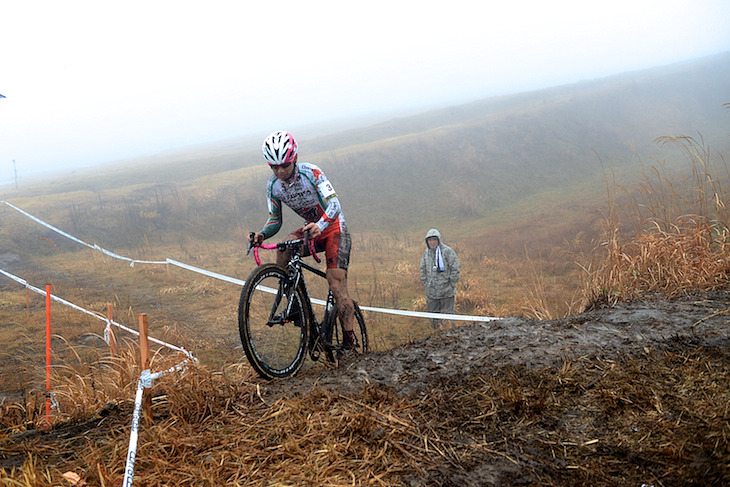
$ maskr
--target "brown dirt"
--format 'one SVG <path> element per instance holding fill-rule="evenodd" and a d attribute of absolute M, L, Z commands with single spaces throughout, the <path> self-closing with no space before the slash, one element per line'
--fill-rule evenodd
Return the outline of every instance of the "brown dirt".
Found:
<path fill-rule="evenodd" d="M 317 371 L 300 375 L 297 380 L 272 383 L 264 388 L 267 394 L 277 395 L 306 390 L 316 383 L 321 387 L 341 391 L 354 391 L 366 384 L 386 387 L 400 395 L 413 395 L 428 389 L 433 382 L 461 378 L 512 366 L 522 366 L 535 369 L 560 366 L 564 362 L 589 357 L 601 360 L 640 355 L 651 349 L 672 349 L 678 347 L 718 347 L 727 349 L 729 344 L 730 293 L 716 292 L 671 299 L 655 297 L 622 304 L 618 307 L 598 309 L 561 319 L 545 320 L 510 318 L 467 326 L 457 326 L 440 332 L 422 341 L 384 352 L 370 354 L 335 370 Z"/>
<path fill-rule="evenodd" d="M 716 292 L 670 299 L 657 296 L 550 321 L 516 318 L 446 329 L 425 340 L 385 352 L 373 353 L 333 370 L 313 369 L 292 380 L 270 383 L 262 387 L 263 398 L 292 397 L 319 388 L 341 394 L 354 394 L 371 387 L 408 399 L 407 404 L 423 404 L 440 410 L 425 414 L 419 435 L 438 434 L 447 445 L 481 445 L 486 451 L 456 459 L 434 453 L 434 464 L 427 476 L 405 476 L 400 480 L 410 485 L 575 485 L 582 482 L 597 485 L 730 485 L 730 417 L 726 400 L 730 398 L 730 383 L 716 388 L 730 373 L 730 292 Z M 682 379 L 695 383 L 709 371 L 708 389 L 718 396 L 714 406 L 701 398 L 708 390 L 687 391 Z M 481 412 L 497 422 L 468 425 Z M 699 416 L 696 422 L 688 421 L 690 413 Z M 724 372 L 712 377 L 713 366 Z M 694 450 L 685 445 L 694 441 L 698 447 Z M 700 437 L 706 437 L 710 446 L 701 444 Z M 650 443 L 652 433 L 660 443 Z M 693 370 L 687 363 L 700 364 Z M 712 425 L 706 418 L 719 419 Z"/>
<path fill-rule="evenodd" d="M 248 395 L 254 410 L 276 405 L 281 398 L 294 401 L 290 418 L 277 424 L 276 438 L 301 437 L 300 432 L 286 429 L 329 406 L 360 404 L 381 421 L 360 419 L 359 427 L 344 431 L 341 440 L 349 445 L 345 458 L 355 458 L 359 465 L 364 451 L 382 451 L 383 470 L 360 472 L 362 483 L 397 485 L 489 486 L 494 485 L 656 485 L 730 485 L 730 292 L 714 292 L 671 299 L 657 296 L 564 318 L 546 321 L 517 318 L 451 328 L 397 349 L 359 356 L 336 367 L 310 367 L 294 378 L 272 382 L 258 381 L 255 394 Z M 30 450 L 42 456 L 59 449 L 53 442 L 63 440 L 66 465 L 83 464 L 82 444 L 114 436 L 121 451 L 126 437 L 118 430 L 129 423 L 130 409 L 126 404 L 94 419 L 57 428 L 51 433 L 28 433 L 6 439 L 0 446 L 0 467 L 20 466 Z M 263 485 L 284 481 L 288 486 L 307 478 L 305 459 L 298 478 L 281 478 L 282 472 L 262 462 L 255 470 L 268 472 Z M 286 459 L 302 453 L 299 445 L 291 453 L 283 443 L 277 448 Z M 174 484 L 175 466 L 160 475 Z M 211 455 L 207 446 L 196 445 L 200 455 Z M 245 451 L 264 454 L 266 449 L 254 446 Z M 273 427 L 261 422 L 261 436 Z M 199 432 L 204 445 L 211 433 Z M 262 419 L 278 415 L 261 411 Z M 195 462 L 185 466 L 195 470 Z"/>

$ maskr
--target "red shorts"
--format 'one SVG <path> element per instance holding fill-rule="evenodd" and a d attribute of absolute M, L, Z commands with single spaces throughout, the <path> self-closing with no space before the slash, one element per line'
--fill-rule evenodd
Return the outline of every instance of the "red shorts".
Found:
<path fill-rule="evenodd" d="M 347 270 L 349 265 L 351 246 L 351 238 L 348 230 L 337 225 L 331 225 L 323 231 L 321 235 L 314 240 L 315 248 L 317 252 L 325 251 L 326 263 L 326 269 L 337 268 Z M 292 234 L 298 238 L 303 238 L 303 231 L 297 230 Z M 309 256 L 309 249 L 304 249 L 302 256 Z"/>

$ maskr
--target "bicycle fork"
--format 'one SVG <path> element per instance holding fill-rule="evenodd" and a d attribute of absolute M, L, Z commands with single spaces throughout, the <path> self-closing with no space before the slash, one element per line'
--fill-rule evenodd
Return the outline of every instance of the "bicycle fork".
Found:
<path fill-rule="evenodd" d="M 280 281 L 276 294 L 269 316 L 268 326 L 273 326 L 277 324 L 283 325 L 294 321 L 301 316 L 301 310 L 297 309 L 293 314 L 292 311 L 294 301 L 293 297 L 296 293 L 299 277 L 298 275 L 295 282 L 287 281 L 288 282 Z M 284 296 L 287 296 L 287 304 L 285 309 L 278 313 L 277 312 L 278 309 Z"/>

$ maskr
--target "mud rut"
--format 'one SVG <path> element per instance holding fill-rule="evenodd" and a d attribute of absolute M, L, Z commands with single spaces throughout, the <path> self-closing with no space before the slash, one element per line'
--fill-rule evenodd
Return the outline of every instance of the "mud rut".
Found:
<path fill-rule="evenodd" d="M 509 317 L 495 322 L 454 327 L 435 334 L 427 339 L 383 352 L 371 353 L 336 367 L 310 367 L 296 377 L 285 380 L 259 383 L 261 399 L 268 403 L 282 396 L 307 396 L 316 386 L 339 394 L 356 395 L 367 386 L 406 398 L 426 397 L 441 386 L 466 383 L 481 376 L 498 375 L 511 368 L 529 372 L 561 367 L 567 362 L 582 360 L 606 361 L 648 355 L 649 350 L 681 351 L 705 347 L 722 350 L 726 364 L 730 347 L 730 292 L 714 292 L 671 299 L 656 297 L 595 310 L 561 319 L 545 321 Z M 428 480 L 411 474 L 401 477 L 402 485 L 532 485 L 541 477 L 548 480 L 542 485 L 574 485 L 577 478 L 566 472 L 564 464 L 557 470 L 548 463 L 561 461 L 550 457 L 551 449 L 538 441 L 473 459 L 468 465 L 450 464 L 439 461 L 432 462 Z M 16 442 L 35 444 L 39 442 L 54 450 L 60 441 L 69 452 L 82 449 L 91 436 L 103 438 L 127 424 L 131 411 L 125 410 L 102 411 L 98 417 L 44 435 L 32 431 L 15 438 Z M 710 458 L 704 458 L 697 468 L 708 474 L 708 485 L 722 485 L 729 472 Z M 617 453 L 629 459 L 618 467 L 637 466 L 649 473 L 657 461 L 646 454 L 629 450 Z M 468 434 L 451 423 L 441 432 L 459 442 L 469 441 Z M 14 454 L 2 459 L 0 466 L 6 468 L 22 465 L 26 455 Z M 656 470 L 668 477 L 677 472 L 662 465 Z M 611 480 L 622 477 L 620 473 L 603 482 L 594 485 L 612 485 Z M 545 432 L 533 430 L 531 435 L 540 436 Z M 580 419 L 580 410 L 569 413 Z M 504 424 L 505 428 L 520 427 L 514 424 Z M 573 421 L 564 417 L 555 420 Z M 595 479 L 593 473 L 584 477 Z"/>
<path fill-rule="evenodd" d="M 385 387 L 400 395 L 408 396 L 424 390 L 430 383 L 477 374 L 482 370 L 513 366 L 536 368 L 559 365 L 564 361 L 583 357 L 609 359 L 641 353 L 649 348 L 673 348 L 678 339 L 693 347 L 710 346 L 728 348 L 730 344 L 730 292 L 713 292 L 670 299 L 651 297 L 614 307 L 597 309 L 561 319 L 547 320 L 508 318 L 497 321 L 456 327 L 439 332 L 421 342 L 405 345 L 389 351 L 372 353 L 334 369 L 317 368 L 301 374 L 293 380 L 275 382 L 261 387 L 263 393 L 272 396 L 305 392 L 314 385 L 343 392 L 352 392 L 367 384 Z"/>

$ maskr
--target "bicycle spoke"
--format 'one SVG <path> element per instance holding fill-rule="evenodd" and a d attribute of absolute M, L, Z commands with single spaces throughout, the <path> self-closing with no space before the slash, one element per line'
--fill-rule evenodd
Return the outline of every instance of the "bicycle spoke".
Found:
<path fill-rule="evenodd" d="M 305 342 L 307 332 L 305 323 L 301 297 L 296 290 L 289 297 L 285 292 L 284 282 L 287 278 L 283 269 L 270 265 L 264 267 L 261 272 L 254 272 L 247 282 L 242 294 L 239 315 L 239 325 L 244 349 L 251 363 L 260 375 L 268 378 L 289 376 L 300 368 L 304 356 Z M 290 298 L 294 301 L 288 314 L 287 309 Z"/>

